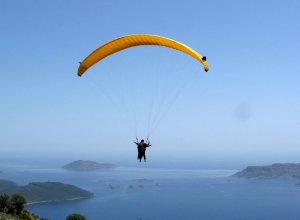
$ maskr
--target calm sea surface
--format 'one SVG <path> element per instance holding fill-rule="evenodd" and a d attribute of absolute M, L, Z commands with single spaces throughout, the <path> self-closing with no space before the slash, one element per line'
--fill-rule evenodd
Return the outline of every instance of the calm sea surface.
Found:
<path fill-rule="evenodd" d="M 13 180 L 19 184 L 24 184 L 35 181 L 57 181 L 76 185 L 94 193 L 96 197 L 89 199 L 35 204 L 28 207 L 32 212 L 52 220 L 64 220 L 69 213 L 80 213 L 84 215 L 90 220 L 184 220 L 222 220 L 300 220 L 300 188 L 294 186 L 298 181 L 290 180 L 251 180 L 228 178 L 235 170 L 178 170 L 135 168 L 120 168 L 113 170 L 109 170 L 90 172 L 70 172 L 59 169 L 45 169 L 25 167 L 1 168 L 4 172 L 0 175 L 1 179 Z"/>

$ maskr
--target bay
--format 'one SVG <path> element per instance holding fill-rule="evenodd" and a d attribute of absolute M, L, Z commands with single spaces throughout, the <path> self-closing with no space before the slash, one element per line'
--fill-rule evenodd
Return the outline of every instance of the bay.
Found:
<path fill-rule="evenodd" d="M 94 198 L 35 204 L 27 206 L 31 211 L 50 220 L 62 220 L 72 213 L 79 213 L 84 215 L 90 220 L 99 220 L 104 219 L 121 220 L 181 220 L 186 219 L 195 220 L 204 219 L 219 220 L 223 219 L 228 220 L 239 219 L 250 220 L 254 219 L 259 220 L 273 219 L 277 220 L 286 219 L 295 220 L 300 218 L 300 188 L 296 187 L 297 180 L 253 180 L 229 178 L 237 170 L 213 170 L 207 169 L 203 170 L 175 169 L 149 169 L 144 166 L 140 168 L 121 167 L 111 170 L 103 170 L 88 172 L 75 172 L 58 169 L 48 169 L 36 167 L 25 167 L 5 168 L 0 176 L 1 179 L 8 179 L 20 184 L 37 181 L 56 181 L 75 185 L 94 193 Z"/>

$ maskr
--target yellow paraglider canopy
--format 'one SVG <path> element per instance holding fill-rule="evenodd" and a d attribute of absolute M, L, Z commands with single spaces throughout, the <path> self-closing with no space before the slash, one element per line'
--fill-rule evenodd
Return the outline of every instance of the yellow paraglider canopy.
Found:
<path fill-rule="evenodd" d="M 81 62 L 78 71 L 78 76 L 82 76 L 86 70 L 101 60 L 110 55 L 117 52 L 130 47 L 144 45 L 154 45 L 163 46 L 175 49 L 183 52 L 191 56 L 200 62 L 201 62 L 204 67 L 205 71 L 208 71 L 209 67 L 205 56 L 202 56 L 194 50 L 186 45 L 175 40 L 160 36 L 147 34 L 131 34 L 133 35 L 128 35 L 117 38 L 104 44 L 98 48 L 94 51 Z"/>

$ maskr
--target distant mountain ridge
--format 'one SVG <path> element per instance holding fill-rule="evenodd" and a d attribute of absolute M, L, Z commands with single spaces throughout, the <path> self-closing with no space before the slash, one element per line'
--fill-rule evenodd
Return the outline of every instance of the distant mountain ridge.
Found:
<path fill-rule="evenodd" d="M 116 168 L 117 166 L 117 165 L 109 163 L 99 163 L 94 161 L 84 160 L 79 160 L 72 162 L 62 167 L 64 169 L 76 171 L 85 171 L 92 170 L 105 169 L 109 169 Z"/>
<path fill-rule="evenodd" d="M 300 163 L 274 163 L 276 164 L 261 166 L 249 166 L 245 168 L 245 169 L 234 174 L 232 177 L 255 178 L 253 179 L 272 178 L 279 178 L 292 179 L 290 178 L 296 179 L 300 179 Z"/>
<path fill-rule="evenodd" d="M 89 198 L 93 196 L 93 193 L 87 191 L 73 185 L 56 182 L 34 182 L 27 184 L 29 185 L 20 186 L 13 182 L 8 180 L 0 180 L 0 195 L 5 193 L 6 194 L 11 195 L 15 193 L 19 193 L 26 198 L 27 202 L 31 203 L 38 202 L 56 201 L 65 200 L 77 199 L 82 198 Z"/>

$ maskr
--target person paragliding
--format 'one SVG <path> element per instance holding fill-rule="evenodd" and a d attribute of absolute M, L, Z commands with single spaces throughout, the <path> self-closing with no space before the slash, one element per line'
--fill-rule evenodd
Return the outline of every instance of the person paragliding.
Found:
<path fill-rule="evenodd" d="M 107 57 L 118 52 L 132 47 L 149 45 L 156 46 L 161 46 L 173 49 L 184 53 L 192 57 L 198 61 L 202 64 L 206 73 L 209 69 L 209 66 L 206 57 L 201 55 L 190 47 L 178 41 L 168 38 L 161 36 L 149 34 L 130 34 L 112 40 L 102 45 L 89 54 L 80 64 L 77 71 L 77 76 L 82 77 L 87 70 L 95 64 Z M 144 140 L 138 141 L 138 138 L 135 143 L 138 149 L 138 159 L 141 163 L 142 157 L 146 163 L 146 158 L 145 151 L 146 153 L 146 148 L 151 146 L 151 145 L 147 138 L 146 143 Z"/>
<path fill-rule="evenodd" d="M 137 142 L 133 142 L 137 145 L 138 152 L 138 156 L 137 158 L 141 163 L 142 158 L 144 158 L 144 162 L 146 162 L 146 156 L 145 151 L 146 153 L 146 148 L 152 146 L 150 143 L 151 142 L 147 139 L 146 143 L 143 139 L 139 142 L 137 138 Z"/>

